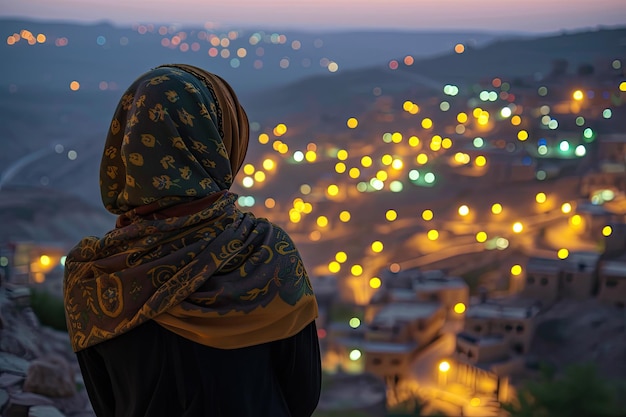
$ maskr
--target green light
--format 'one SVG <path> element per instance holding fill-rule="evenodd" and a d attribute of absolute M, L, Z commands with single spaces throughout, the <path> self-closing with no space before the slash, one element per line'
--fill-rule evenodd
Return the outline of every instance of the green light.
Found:
<path fill-rule="evenodd" d="M 353 329 L 355 329 L 359 327 L 361 323 L 360 319 L 356 317 L 354 317 L 350 319 L 349 324 Z"/>
<path fill-rule="evenodd" d="M 594 132 L 591 128 L 586 128 L 583 132 L 583 137 L 586 143 L 587 142 L 592 142 L 594 138 L 595 133 Z"/>
<path fill-rule="evenodd" d="M 536 178 L 541 181 L 545 180 L 547 177 L 546 171 L 540 170 L 536 172 Z"/>
<path fill-rule="evenodd" d="M 537 151 L 539 155 L 546 155 L 548 152 L 548 147 L 545 145 L 540 145 Z"/>
<path fill-rule="evenodd" d="M 356 187 L 359 192 L 366 192 L 368 187 L 367 188 L 367 183 L 363 182 L 359 182 Z"/>
<path fill-rule="evenodd" d="M 559 145 L 559 149 L 563 152 L 565 152 L 569 151 L 570 147 L 570 145 L 568 141 L 564 140 L 562 141 L 561 141 Z"/>
<path fill-rule="evenodd" d="M 440 103 L 440 107 L 441 111 L 448 111 L 450 108 L 450 104 L 446 101 L 444 101 Z"/>
<path fill-rule="evenodd" d="M 384 134 L 383 133 L 383 138 L 382 138 L 385 143 L 391 143 L 392 141 L 392 134 L 388 132 Z"/>
<path fill-rule="evenodd" d="M 611 109 L 605 109 L 602 114 L 605 119 L 608 119 L 612 117 L 612 113 Z"/>
<path fill-rule="evenodd" d="M 612 68 L 617 70 L 621 69 L 622 65 L 620 60 L 619 59 L 615 59 L 612 63 Z"/>
<path fill-rule="evenodd" d="M 543 86 L 542 86 L 538 88 L 538 95 L 543 97 L 547 95 L 548 94 L 548 90 L 547 87 Z"/>
<path fill-rule="evenodd" d="M 426 173 L 424 177 L 424 181 L 428 184 L 430 184 L 434 183 L 435 179 L 435 175 L 433 173 L 429 172 L 427 173 Z"/>
<path fill-rule="evenodd" d="M 488 101 L 489 99 L 489 92 L 484 90 L 480 92 L 479 97 L 481 101 Z"/>
<path fill-rule="evenodd" d="M 557 129 L 558 127 L 558 121 L 554 119 L 553 119 L 548 123 L 548 127 L 553 130 Z"/>
<path fill-rule="evenodd" d="M 577 126 L 581 126 L 584 125 L 585 121 L 584 117 L 580 116 L 579 115 L 576 119 L 576 124 Z"/>
<path fill-rule="evenodd" d="M 473 146 L 477 148 L 480 148 L 484 146 L 484 142 L 483 138 L 479 137 L 475 137 L 473 141 Z"/>
<path fill-rule="evenodd" d="M 420 176 L 419 171 L 414 169 L 415 170 L 411 170 L 408 175 L 410 180 L 412 181 L 416 181 L 418 180 Z"/>
<path fill-rule="evenodd" d="M 575 155 L 581 157 L 582 157 L 586 154 L 586 150 L 585 146 L 581 144 L 582 145 L 578 145 L 575 149 Z"/>
<path fill-rule="evenodd" d="M 391 182 L 389 187 L 392 192 L 401 192 L 403 189 L 403 183 L 399 181 L 395 181 Z"/>

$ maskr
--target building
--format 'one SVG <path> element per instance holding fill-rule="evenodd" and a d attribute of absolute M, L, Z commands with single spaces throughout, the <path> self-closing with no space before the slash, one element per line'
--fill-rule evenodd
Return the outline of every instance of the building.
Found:
<path fill-rule="evenodd" d="M 540 301 L 545 306 L 554 303 L 558 298 L 562 264 L 562 260 L 558 259 L 553 259 L 534 257 L 530 257 L 525 268 L 526 272 L 526 278 L 524 287 L 521 294 L 526 297 Z"/>
<path fill-rule="evenodd" d="M 500 302 L 493 300 L 470 306 L 466 314 L 464 333 L 475 338 L 490 337 L 502 337 L 504 342 L 510 351 L 516 354 L 522 354 L 528 352 L 534 333 L 534 322 L 540 308 L 529 300 L 508 298 L 506 302 Z"/>
<path fill-rule="evenodd" d="M 601 262 L 598 269 L 599 283 L 598 299 L 605 302 L 615 305 L 623 309 L 626 304 L 626 255 L 622 255 L 621 257 L 608 259 Z"/>
<path fill-rule="evenodd" d="M 559 296 L 573 299 L 582 300 L 592 297 L 595 289 L 596 279 L 596 270 L 600 254 L 596 252 L 590 252 L 578 251 L 569 253 L 569 257 L 561 263 L 562 267 L 562 278 L 560 282 L 559 292 Z"/>

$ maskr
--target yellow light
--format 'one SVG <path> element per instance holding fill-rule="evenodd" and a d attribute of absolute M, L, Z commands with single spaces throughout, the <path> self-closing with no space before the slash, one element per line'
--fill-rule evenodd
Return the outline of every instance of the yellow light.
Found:
<path fill-rule="evenodd" d="M 263 133 L 258 136 L 258 140 L 260 144 L 267 144 L 269 141 L 269 135 L 265 134 L 267 133 Z"/>
<path fill-rule="evenodd" d="M 385 215 L 386 219 L 387 220 L 391 222 L 396 220 L 397 218 L 397 213 L 395 210 L 391 209 L 387 211 Z"/>
<path fill-rule="evenodd" d="M 419 113 L 420 109 L 418 105 L 417 104 L 413 104 L 412 108 L 409 111 L 409 113 L 414 115 L 418 113 Z"/>
<path fill-rule="evenodd" d="M 341 270 L 341 266 L 339 262 L 335 261 L 331 261 L 328 266 L 328 268 L 329 272 L 333 273 L 337 273 Z"/>
<path fill-rule="evenodd" d="M 328 226 L 328 219 L 327 217 L 322 215 L 317 218 L 316 222 L 318 226 L 323 228 L 324 227 Z"/>
<path fill-rule="evenodd" d="M 253 165 L 251 164 L 246 164 L 245 166 L 244 164 L 243 172 L 247 175 L 252 175 L 255 171 L 255 169 Z"/>
<path fill-rule="evenodd" d="M 335 254 L 335 260 L 340 263 L 343 263 L 347 261 L 348 257 L 346 253 L 342 251 L 340 251 Z"/>
<path fill-rule="evenodd" d="M 421 165 L 423 165 L 427 163 L 428 161 L 428 155 L 421 153 L 416 158 L 416 162 Z"/>
<path fill-rule="evenodd" d="M 307 202 L 308 203 L 304 203 L 302 210 L 303 213 L 308 214 L 312 212 L 312 204 Z"/>
<path fill-rule="evenodd" d="M 475 236 L 477 242 L 482 243 L 486 241 L 488 236 L 487 237 L 487 233 L 483 231 L 481 231 L 476 234 L 476 238 Z"/>
<path fill-rule="evenodd" d="M 473 109 L 472 114 L 474 117 L 474 118 L 478 119 L 482 113 L 483 109 L 479 107 Z"/>
<path fill-rule="evenodd" d="M 304 200 L 301 198 L 298 197 L 293 200 L 293 207 L 297 210 L 301 212 L 304 205 Z"/>
<path fill-rule="evenodd" d="M 520 222 L 515 222 L 512 227 L 513 232 L 517 233 L 521 233 L 523 230 L 523 224 Z"/>
<path fill-rule="evenodd" d="M 519 276 L 522 273 L 523 269 L 521 265 L 517 264 L 515 265 L 513 265 L 510 270 L 511 275 L 515 276 Z"/>
<path fill-rule="evenodd" d="M 340 211 L 339 217 L 340 221 L 344 222 L 345 223 L 350 221 L 351 217 L 351 215 L 349 211 L 342 211 L 341 213 Z"/>
<path fill-rule="evenodd" d="M 470 405 L 476 407 L 480 406 L 481 402 L 480 398 L 475 397 L 470 400 Z"/>
<path fill-rule="evenodd" d="M 289 149 L 287 144 L 283 143 L 281 143 L 278 148 L 278 152 L 282 154 L 286 154 L 287 153 Z"/>
<path fill-rule="evenodd" d="M 360 171 L 358 168 L 354 167 L 349 170 L 349 176 L 354 179 L 357 179 L 360 175 Z"/>
<path fill-rule="evenodd" d="M 619 86 L 619 90 L 623 92 L 626 92 L 626 81 L 622 81 Z"/>
<path fill-rule="evenodd" d="M 344 162 L 337 162 L 335 166 L 335 171 L 340 174 L 344 173 L 345 172 L 347 168 Z"/>
<path fill-rule="evenodd" d="M 275 167 L 276 166 L 275 162 L 271 159 L 268 158 L 263 161 L 263 168 L 268 171 L 272 171 Z"/>
<path fill-rule="evenodd" d="M 518 115 L 514 115 L 510 120 L 512 125 L 517 126 L 521 124 L 521 117 Z"/>
<path fill-rule="evenodd" d="M 449 149 L 451 148 L 453 143 L 451 139 L 449 138 L 444 138 L 441 144 L 441 146 L 445 149 Z"/>
<path fill-rule="evenodd" d="M 384 154 L 381 159 L 381 163 L 386 166 L 388 166 L 392 164 L 393 162 L 393 158 L 391 155 L 387 154 Z"/>
<path fill-rule="evenodd" d="M 466 113 L 462 112 L 457 115 L 457 121 L 460 123 L 466 123 L 468 119 L 468 117 Z"/>
<path fill-rule="evenodd" d="M 547 201 L 547 197 L 545 193 L 541 192 L 540 192 L 536 194 L 535 199 L 537 203 L 542 204 L 546 202 Z"/>
<path fill-rule="evenodd" d="M 444 373 L 449 371 L 450 369 L 450 363 L 446 361 L 441 361 L 443 362 L 440 362 L 438 367 L 439 371 L 444 372 Z"/>
<path fill-rule="evenodd" d="M 358 125 L 358 121 L 356 118 L 352 117 L 347 120 L 347 126 L 351 129 L 353 129 L 357 127 Z"/>
<path fill-rule="evenodd" d="M 415 147 L 419 145 L 420 141 L 418 137 L 416 136 L 411 136 L 408 141 L 408 142 L 411 147 Z"/>
<path fill-rule="evenodd" d="M 255 181 L 260 182 L 264 182 L 266 178 L 266 176 L 264 172 L 262 171 L 257 171 L 254 175 L 254 177 Z"/>
<path fill-rule="evenodd" d="M 296 223 L 300 222 L 301 218 L 301 216 L 300 212 L 294 209 L 291 209 L 289 212 L 290 221 L 293 223 Z"/>
<path fill-rule="evenodd" d="M 403 110 L 407 112 L 410 112 L 413 107 L 413 102 L 408 100 L 403 103 Z"/>
<path fill-rule="evenodd" d="M 350 360 L 355 361 L 359 360 L 360 359 L 362 355 L 360 350 L 356 349 L 355 349 L 351 351 L 349 355 Z"/>
<path fill-rule="evenodd" d="M 459 314 L 463 314 L 466 310 L 466 307 L 464 303 L 460 302 L 458 303 L 456 303 L 453 308 L 455 313 Z"/>
<path fill-rule="evenodd" d="M 51 264 L 51 260 L 49 256 L 45 255 L 41 255 L 39 259 L 39 263 L 43 266 L 48 266 Z"/>
<path fill-rule="evenodd" d="M 402 134 L 398 132 L 394 132 L 392 135 L 391 139 L 393 143 L 400 143 L 402 140 Z"/>
<path fill-rule="evenodd" d="M 366 168 L 371 166 L 373 162 L 371 157 L 366 155 L 361 158 L 361 165 Z"/>
<path fill-rule="evenodd" d="M 561 207 L 561 209 L 562 213 L 566 214 L 571 212 L 572 210 L 572 205 L 569 203 L 563 203 Z"/>
<path fill-rule="evenodd" d="M 392 166 L 393 169 L 397 170 L 401 170 L 403 167 L 403 163 L 401 159 L 394 159 L 391 166 Z"/>
<path fill-rule="evenodd" d="M 439 233 L 437 230 L 433 229 L 432 229 L 427 232 L 427 238 L 432 241 L 434 241 L 438 239 L 439 237 Z"/>
<path fill-rule="evenodd" d="M 527 131 L 525 130 L 520 130 L 517 135 L 518 140 L 523 141 L 527 140 L 529 136 Z"/>
<path fill-rule="evenodd" d="M 577 90 L 573 92 L 572 96 L 574 100 L 579 101 L 583 99 L 584 97 L 584 95 L 582 91 L 581 90 Z"/>
<path fill-rule="evenodd" d="M 610 236 L 612 233 L 612 227 L 608 225 L 607 225 L 603 227 L 602 231 L 602 235 L 606 237 Z"/>
<path fill-rule="evenodd" d="M 361 323 L 360 319 L 356 317 L 354 317 L 349 320 L 349 324 L 351 328 L 355 329 L 359 327 Z"/>
<path fill-rule="evenodd" d="M 307 151 L 305 155 L 305 159 L 309 162 L 315 162 L 317 158 L 317 155 L 315 151 Z"/>
<path fill-rule="evenodd" d="M 371 288 L 376 289 L 380 288 L 382 283 L 379 277 L 374 277 L 369 280 L 369 284 Z"/>
<path fill-rule="evenodd" d="M 265 207 L 269 209 L 271 209 L 275 207 L 276 203 L 276 201 L 272 198 L 267 198 L 265 201 Z"/>
<path fill-rule="evenodd" d="M 569 252 L 568 249 L 562 248 L 558 250 L 557 255 L 559 259 L 565 259 L 569 256 Z"/>
<path fill-rule="evenodd" d="M 70 84 L 70 88 L 72 91 L 76 91 L 80 89 L 80 83 L 77 81 L 72 81 Z"/>
<path fill-rule="evenodd" d="M 332 184 L 327 187 L 327 192 L 329 196 L 334 196 L 338 195 L 339 191 L 339 187 L 337 185 L 333 184 Z"/>
<path fill-rule="evenodd" d="M 36 38 L 37 42 L 40 43 L 45 43 L 46 41 L 46 36 L 43 34 L 38 34 Z"/>
<path fill-rule="evenodd" d="M 433 123 L 431 119 L 429 118 L 424 118 L 421 123 L 422 128 L 427 129 L 429 129 L 433 127 Z"/>
<path fill-rule="evenodd" d="M 382 252 L 382 251 L 384 247 L 383 243 L 379 241 L 375 241 L 371 243 L 371 248 L 373 252 L 378 253 Z"/>
<path fill-rule="evenodd" d="M 466 205 L 461 205 L 458 209 L 458 214 L 462 216 L 467 216 L 469 213 L 469 207 Z"/>
<path fill-rule="evenodd" d="M 279 137 L 280 136 L 284 135 L 287 131 L 287 127 L 285 124 L 281 123 L 277 125 L 276 126 L 273 131 L 274 135 Z"/>
<path fill-rule="evenodd" d="M 388 179 L 388 175 L 386 171 L 382 170 L 379 170 L 376 174 L 376 178 L 379 180 L 384 182 L 385 181 Z"/>
<path fill-rule="evenodd" d="M 358 276 L 362 275 L 363 271 L 363 269 L 361 265 L 356 264 L 352 266 L 350 270 L 352 275 L 357 276 Z"/>
<path fill-rule="evenodd" d="M 570 220 L 570 223 L 574 226 L 578 226 L 582 224 L 582 218 L 580 215 L 576 214 L 577 215 L 572 216 Z"/>
<path fill-rule="evenodd" d="M 337 159 L 341 161 L 345 161 L 348 157 L 348 153 L 347 151 L 342 149 L 337 152 Z"/>
<path fill-rule="evenodd" d="M 500 203 L 496 203 L 492 205 L 491 210 L 493 214 L 501 214 L 503 210 L 503 208 L 501 204 Z"/>
<path fill-rule="evenodd" d="M 422 217 L 425 221 L 429 221 L 433 219 L 434 215 L 433 211 L 429 209 L 427 209 L 422 212 Z"/>

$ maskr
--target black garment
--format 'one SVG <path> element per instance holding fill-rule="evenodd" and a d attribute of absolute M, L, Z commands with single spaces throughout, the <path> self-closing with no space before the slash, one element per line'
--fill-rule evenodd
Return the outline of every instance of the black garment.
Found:
<path fill-rule="evenodd" d="M 89 397 L 97 417 L 309 417 L 317 406 L 321 386 L 321 371 L 319 347 L 315 321 L 297 334 L 286 339 L 245 348 L 227 350 L 208 347 L 189 340 L 170 332 L 152 320 L 125 334 L 77 352 L 78 359 Z"/>

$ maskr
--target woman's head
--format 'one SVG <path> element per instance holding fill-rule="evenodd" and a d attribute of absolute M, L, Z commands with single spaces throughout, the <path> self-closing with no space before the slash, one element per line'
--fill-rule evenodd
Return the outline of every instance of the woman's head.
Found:
<path fill-rule="evenodd" d="M 100 169 L 100 183 L 102 198 L 107 210 L 119 214 L 143 205 L 154 203 L 161 207 L 166 207 L 226 190 L 231 186 L 233 179 L 243 162 L 247 150 L 249 130 L 247 117 L 231 87 L 220 77 L 193 66 L 177 64 L 158 67 L 140 76 L 125 92 L 115 112 L 107 137 Z"/>

